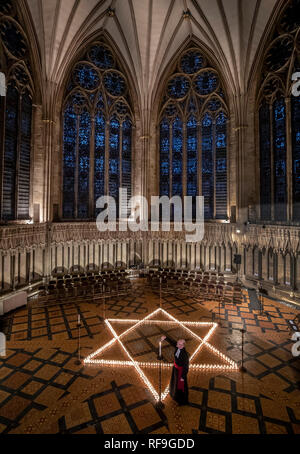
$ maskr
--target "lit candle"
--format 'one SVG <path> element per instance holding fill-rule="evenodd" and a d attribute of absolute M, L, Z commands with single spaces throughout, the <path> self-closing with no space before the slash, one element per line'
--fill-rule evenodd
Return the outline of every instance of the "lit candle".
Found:
<path fill-rule="evenodd" d="M 159 357 L 161 357 L 161 340 L 159 343 Z"/>

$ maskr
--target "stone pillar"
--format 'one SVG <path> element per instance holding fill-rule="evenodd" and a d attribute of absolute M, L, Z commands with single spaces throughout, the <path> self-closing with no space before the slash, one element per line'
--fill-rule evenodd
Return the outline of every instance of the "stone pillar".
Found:
<path fill-rule="evenodd" d="M 5 280 L 4 279 L 5 260 L 5 257 L 2 253 L 0 256 L 0 271 L 1 269 L 0 277 L 1 275 L 0 288 L 2 292 L 4 289 Z"/>
<path fill-rule="evenodd" d="M 226 250 L 226 270 L 227 272 L 231 272 L 232 270 L 232 250 L 230 245 L 227 245 Z"/>
<path fill-rule="evenodd" d="M 205 248 L 203 244 L 201 244 L 200 247 L 200 266 L 201 270 L 204 270 L 205 263 L 205 259 L 204 256 L 205 258 L 204 250 Z"/>
<path fill-rule="evenodd" d="M 99 268 L 100 263 L 99 262 L 99 253 L 100 245 L 97 241 L 94 245 L 94 257 L 95 269 L 98 270 Z"/>
<path fill-rule="evenodd" d="M 281 250 L 278 254 L 278 258 L 277 275 L 277 280 L 280 285 L 284 285 L 285 284 L 284 279 L 284 260 Z"/>
<path fill-rule="evenodd" d="M 168 263 L 171 264 L 172 264 L 173 260 L 173 242 L 169 241 L 168 244 Z"/>
<path fill-rule="evenodd" d="M 263 250 L 261 253 L 261 278 L 265 281 L 269 280 L 268 279 L 268 254 L 267 250 Z"/>
<path fill-rule="evenodd" d="M 196 243 L 195 248 L 195 269 L 199 269 L 200 265 L 200 243 Z"/>
<path fill-rule="evenodd" d="M 253 268 L 252 253 L 252 248 L 248 247 L 250 248 L 246 248 L 246 276 L 252 277 L 253 275 L 253 271 L 252 266 Z"/>
<path fill-rule="evenodd" d="M 55 265 L 59 268 L 63 267 L 63 247 L 60 243 L 57 247 L 57 265 Z"/>
<path fill-rule="evenodd" d="M 147 266 L 150 266 L 151 262 L 152 264 L 153 258 L 153 241 L 151 240 L 147 241 L 146 240 L 147 250 L 148 248 L 148 253 Z"/>
<path fill-rule="evenodd" d="M 46 177 L 47 167 L 49 164 L 47 153 L 47 147 L 45 134 L 48 134 L 49 129 L 46 125 L 45 120 L 43 123 L 43 107 L 35 104 L 33 114 L 33 122 L 34 138 L 32 146 L 32 161 L 34 164 L 32 167 L 31 186 L 35 189 L 31 191 L 32 195 L 31 196 L 32 203 L 31 216 L 33 213 L 33 207 L 35 206 L 39 207 L 40 217 L 39 222 L 46 222 L 48 218 L 45 204 L 47 199 L 46 196 L 47 189 Z M 47 268 L 46 266 L 45 274 L 49 276 L 49 262 Z"/>
<path fill-rule="evenodd" d="M 210 269 L 210 247 L 208 244 L 205 249 L 205 269 L 208 270 Z"/>
<path fill-rule="evenodd" d="M 181 243 L 181 258 L 182 268 L 185 268 L 186 266 L 187 261 L 186 252 L 186 243 Z"/>
<path fill-rule="evenodd" d="M 75 246 L 74 242 L 72 242 L 71 249 L 71 265 L 72 271 L 75 265 Z"/>
<path fill-rule="evenodd" d="M 125 260 L 127 268 L 129 268 L 129 241 L 127 241 L 126 244 L 126 251 Z"/>
<path fill-rule="evenodd" d="M 290 254 L 288 253 L 285 257 L 285 280 L 284 284 L 288 287 L 292 287 L 292 258 Z"/>
<path fill-rule="evenodd" d="M 101 271 L 102 267 L 102 242 L 99 242 L 98 245 L 98 263 L 99 271 Z"/>
<path fill-rule="evenodd" d="M 293 166 L 293 149 L 291 129 L 290 130 L 292 121 L 291 116 L 291 101 L 290 97 L 285 98 L 286 112 L 286 123 L 287 127 L 286 132 L 287 130 L 286 139 L 286 162 L 287 176 L 286 174 L 287 182 L 287 222 L 292 221 L 293 217 L 293 170 L 292 172 Z"/>
<path fill-rule="evenodd" d="M 115 247 L 115 263 L 119 262 L 120 260 L 120 254 L 121 256 L 120 252 L 121 248 L 120 247 L 120 243 L 117 241 L 116 240 Z"/>
<path fill-rule="evenodd" d="M 126 261 L 126 244 L 127 246 L 126 242 L 125 242 L 121 244 L 122 249 L 121 258 L 122 262 L 126 264 L 127 264 Z"/>
<path fill-rule="evenodd" d="M 222 245 L 221 248 L 221 256 L 220 271 L 223 272 L 225 271 L 226 265 L 226 249 L 225 245 Z"/>
<path fill-rule="evenodd" d="M 64 258 L 65 267 L 68 273 L 70 272 L 71 264 L 71 249 L 70 244 L 66 244 L 65 249 L 65 255 L 64 253 L 65 260 Z"/>
<path fill-rule="evenodd" d="M 177 241 L 175 245 L 175 256 L 176 264 L 176 268 L 180 268 L 181 266 L 181 246 L 180 242 Z"/>
<path fill-rule="evenodd" d="M 25 283 L 26 281 L 26 252 L 24 251 L 23 250 L 20 254 L 20 262 L 19 269 L 20 283 L 21 285 Z"/>
<path fill-rule="evenodd" d="M 93 242 L 89 242 L 89 248 L 88 261 L 88 265 L 92 266 L 93 271 L 94 270 L 95 264 L 95 243 Z"/>
<path fill-rule="evenodd" d="M 108 245 L 108 249 L 109 253 L 108 261 L 113 267 L 114 265 L 114 242 L 110 242 Z"/>
<path fill-rule="evenodd" d="M 35 269 L 36 277 L 39 279 L 43 277 L 43 251 L 41 248 L 37 248 L 35 251 Z"/>
<path fill-rule="evenodd" d="M 75 268 L 79 268 L 79 258 L 78 260 L 79 255 L 78 250 L 79 252 L 79 245 L 76 241 L 73 246 L 73 253 L 74 251 L 73 260 L 73 265 Z"/>
<path fill-rule="evenodd" d="M 296 291 L 297 287 L 297 255 L 296 257 L 293 253 L 291 256 L 291 289 L 294 291 Z"/>
<path fill-rule="evenodd" d="M 196 269 L 195 268 L 195 244 L 191 243 L 193 244 L 190 244 L 190 263 L 189 265 L 192 270 Z"/>
<path fill-rule="evenodd" d="M 16 257 L 14 253 L 10 255 L 10 288 L 14 291 L 15 291 L 16 281 L 15 276 L 16 278 Z"/>

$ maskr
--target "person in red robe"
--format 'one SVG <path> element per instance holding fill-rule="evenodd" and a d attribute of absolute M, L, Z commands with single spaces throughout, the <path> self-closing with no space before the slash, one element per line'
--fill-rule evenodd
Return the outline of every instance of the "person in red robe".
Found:
<path fill-rule="evenodd" d="M 188 405 L 188 387 L 187 376 L 189 368 L 189 356 L 185 348 L 185 340 L 183 339 L 178 340 L 177 343 L 168 337 L 162 335 L 161 341 L 167 340 L 175 349 L 174 354 L 174 365 L 172 370 L 172 374 L 170 383 L 169 390 L 171 397 L 180 405 Z"/>

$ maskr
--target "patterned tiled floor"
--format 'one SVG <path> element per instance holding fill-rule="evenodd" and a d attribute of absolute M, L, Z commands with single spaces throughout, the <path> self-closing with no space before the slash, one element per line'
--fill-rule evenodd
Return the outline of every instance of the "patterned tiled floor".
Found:
<path fill-rule="evenodd" d="M 78 341 L 77 316 L 81 314 L 81 353 L 84 357 L 112 338 L 103 323 L 103 317 L 141 319 L 159 306 L 159 297 L 141 280 L 135 284 L 131 295 L 114 300 L 106 301 L 105 308 L 102 301 L 88 301 L 38 309 L 33 302 L 30 309 L 20 309 L 9 315 L 2 321 L 3 329 L 7 336 L 7 357 L 0 359 L 0 433 L 53 433 L 80 433 L 117 434 L 145 433 L 176 434 L 209 433 L 300 434 L 300 395 L 299 390 L 300 370 L 299 359 L 292 358 L 290 337 L 287 320 L 294 317 L 299 311 L 266 299 L 263 316 L 249 307 L 249 299 L 246 291 L 243 305 L 236 306 L 226 305 L 220 312 L 222 326 L 218 328 L 214 337 L 214 346 L 238 363 L 241 358 L 241 328 L 246 328 L 244 351 L 246 373 L 234 372 L 189 372 L 190 406 L 179 407 L 168 396 L 163 410 L 156 409 L 151 393 L 145 387 L 133 368 L 124 367 L 114 368 L 76 365 L 75 361 L 78 355 Z M 179 320 L 202 321 L 219 321 L 219 309 L 216 303 L 208 302 L 200 304 L 197 300 L 179 295 L 162 294 L 162 307 Z M 129 337 L 127 344 L 136 355 L 154 354 L 153 345 L 153 332 L 140 330 L 137 335 Z M 170 370 L 165 370 L 163 374 L 170 374 Z M 158 329 L 158 338 L 162 332 Z"/>

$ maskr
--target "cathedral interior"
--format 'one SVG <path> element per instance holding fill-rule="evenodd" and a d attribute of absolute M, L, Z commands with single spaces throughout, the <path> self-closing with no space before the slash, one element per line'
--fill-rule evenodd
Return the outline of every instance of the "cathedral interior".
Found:
<path fill-rule="evenodd" d="M 0 333 L 0 434 L 300 434 L 300 34 L 300 0 L 0 0 Z M 202 239 L 188 241 L 184 231 L 176 229 L 177 211 L 169 206 L 169 229 L 150 229 L 150 211 L 144 208 L 154 198 L 191 200 L 191 216 L 194 221 L 201 196 L 204 228 Z M 189 357 L 189 403 L 180 407 L 168 392 L 174 350 L 160 338 L 184 339 Z M 108 195 L 115 200 L 116 229 L 100 230 L 96 221 L 104 210 L 96 201 Z M 124 214 L 133 217 L 146 229 L 120 229 Z M 120 188 L 128 192 L 121 198 Z"/>

